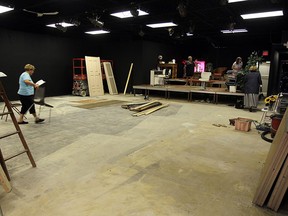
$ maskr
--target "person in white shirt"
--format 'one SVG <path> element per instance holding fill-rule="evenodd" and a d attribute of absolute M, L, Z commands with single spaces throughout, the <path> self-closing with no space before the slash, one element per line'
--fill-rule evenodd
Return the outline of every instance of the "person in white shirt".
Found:
<path fill-rule="evenodd" d="M 241 57 L 237 57 L 235 61 L 232 65 L 232 70 L 236 72 L 239 72 L 242 68 L 243 64 L 242 59 Z"/>

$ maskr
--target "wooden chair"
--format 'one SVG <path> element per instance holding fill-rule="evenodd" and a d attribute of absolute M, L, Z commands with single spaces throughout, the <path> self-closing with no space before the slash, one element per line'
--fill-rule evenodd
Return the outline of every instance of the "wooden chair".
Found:
<path fill-rule="evenodd" d="M 226 67 L 219 67 L 215 69 L 214 69 L 212 73 L 212 77 L 215 81 L 215 79 L 218 80 L 224 80 L 224 73 L 226 72 L 228 68 Z"/>

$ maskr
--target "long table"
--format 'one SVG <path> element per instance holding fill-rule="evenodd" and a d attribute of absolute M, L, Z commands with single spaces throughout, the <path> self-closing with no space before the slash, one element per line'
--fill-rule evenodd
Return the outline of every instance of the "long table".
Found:
<path fill-rule="evenodd" d="M 164 79 L 165 82 L 169 84 L 176 83 L 186 83 L 186 79 L 184 78 L 176 78 L 172 79 Z M 205 82 L 209 83 L 211 85 L 217 85 L 221 87 L 223 85 L 225 85 L 225 81 L 223 80 L 210 80 Z M 191 84 L 193 85 L 201 83 L 202 82 L 198 79 L 192 78 L 193 79 L 189 79 L 189 82 L 193 83 Z"/>
<path fill-rule="evenodd" d="M 187 99 L 188 101 L 192 101 L 194 93 L 195 94 L 207 94 L 213 96 L 213 103 L 217 104 L 218 102 L 218 97 L 222 95 L 229 96 L 244 97 L 244 93 L 236 92 L 229 92 L 226 88 L 208 87 L 205 89 L 203 89 L 199 86 L 195 86 L 175 85 L 157 85 L 155 86 L 143 84 L 144 85 L 134 85 L 133 87 L 134 97 L 136 94 L 136 90 L 144 90 L 145 97 L 149 96 L 150 91 L 160 91 L 164 92 L 165 98 L 168 99 L 170 98 L 170 93 L 172 92 L 176 92 L 187 93 Z"/>

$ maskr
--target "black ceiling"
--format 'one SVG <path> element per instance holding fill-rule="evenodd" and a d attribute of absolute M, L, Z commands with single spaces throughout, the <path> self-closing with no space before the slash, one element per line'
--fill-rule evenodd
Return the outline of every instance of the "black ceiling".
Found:
<path fill-rule="evenodd" d="M 200 38 L 208 41 L 214 46 L 228 46 L 229 44 L 245 42 L 258 43 L 277 43 L 281 42 L 281 36 L 288 28 L 287 0 L 252 0 L 230 4 L 226 3 L 226 0 L 148 0 L 144 1 L 130 0 L 57 0 L 0 0 L 1 5 L 10 5 L 16 10 L 0 15 L 0 27 L 30 32 L 71 36 L 83 36 L 85 31 L 96 29 L 87 17 L 98 16 L 100 21 L 104 22 L 104 29 L 111 31 L 111 35 L 117 36 L 122 35 L 131 35 L 134 37 L 145 38 L 154 40 L 177 41 L 192 41 Z M 246 13 L 274 10 L 280 10 L 284 10 L 284 16 L 280 17 L 249 20 L 244 20 L 239 16 Z M 121 19 L 110 16 L 110 13 L 118 12 L 122 10 L 128 10 L 133 6 L 150 13 L 148 16 Z M 46 27 L 47 24 L 63 21 L 77 21 L 81 24 L 79 26 L 70 28 L 65 32 Z M 173 21 L 179 25 L 174 29 L 174 34 L 170 36 L 167 28 L 153 29 L 146 27 L 146 24 L 161 22 Z M 249 33 L 233 34 L 223 34 L 219 31 L 223 29 L 228 29 L 232 22 L 235 28 L 246 28 Z M 56 15 L 46 15 L 39 17 L 35 14 L 29 13 L 22 10 L 24 9 L 41 13 L 48 12 L 60 12 Z M 182 15 L 177 8 L 181 2 L 186 6 L 187 14 Z M 194 35 L 186 38 L 185 33 L 192 30 Z"/>

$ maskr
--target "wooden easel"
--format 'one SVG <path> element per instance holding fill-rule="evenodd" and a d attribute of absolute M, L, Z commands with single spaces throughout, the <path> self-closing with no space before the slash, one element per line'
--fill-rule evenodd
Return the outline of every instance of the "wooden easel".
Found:
<path fill-rule="evenodd" d="M 20 128 L 16 119 L 13 111 L 11 105 L 10 101 L 9 101 L 4 88 L 0 79 L 0 95 L 4 102 L 6 106 L 8 111 L 6 112 L 1 113 L 0 116 L 6 115 L 10 115 L 11 118 L 16 130 L 12 132 L 4 134 L 0 134 L 0 139 L 1 139 L 14 135 L 18 134 L 20 141 L 21 141 L 24 148 L 24 150 L 17 153 L 8 157 L 4 158 L 2 155 L 1 148 L 0 151 L 0 163 L 2 168 L 6 175 L 9 181 L 10 179 L 9 174 L 6 167 L 5 162 L 6 161 L 20 155 L 24 153 L 26 153 L 33 167 L 36 167 L 36 164 L 31 153 Z"/>

